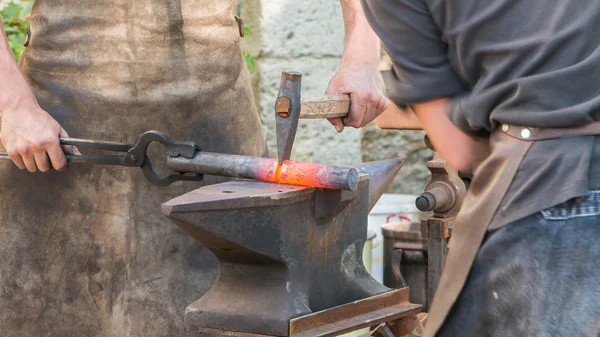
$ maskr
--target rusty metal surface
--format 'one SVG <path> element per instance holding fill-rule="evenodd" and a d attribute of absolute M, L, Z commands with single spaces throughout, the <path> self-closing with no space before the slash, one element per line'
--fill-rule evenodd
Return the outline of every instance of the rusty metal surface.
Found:
<path fill-rule="evenodd" d="M 397 288 L 404 288 L 408 287 L 408 285 L 401 272 L 400 267 L 403 255 L 403 253 L 402 249 L 398 249 L 393 252 L 392 257 L 392 272 L 394 276 L 396 282 L 394 282 L 400 286 Z"/>
<path fill-rule="evenodd" d="M 230 337 L 282 337 L 284 336 L 277 336 L 257 334 L 231 331 L 217 329 L 205 328 L 200 327 L 199 332 L 203 333 L 211 335 L 209 336 Z"/>
<path fill-rule="evenodd" d="M 416 201 L 417 207 L 421 210 L 430 210 L 434 212 L 433 216 L 421 222 L 421 229 L 422 236 L 427 239 L 428 254 L 427 289 L 427 298 L 426 311 L 430 307 L 439 282 L 447 254 L 447 245 L 450 237 L 453 220 L 461 207 L 467 192 L 467 184 L 459 172 L 436 153 L 434 153 L 433 160 L 429 161 L 427 166 L 431 173 L 431 179 L 427 185 L 425 191 Z M 433 148 L 426 135 L 425 142 L 429 149 Z"/>
<path fill-rule="evenodd" d="M 322 164 L 286 161 L 280 166 L 276 159 L 203 152 L 198 152 L 193 158 L 177 157 L 168 157 L 167 164 L 170 169 L 179 172 L 195 173 L 260 180 L 262 181 L 303 186 L 345 190 L 356 190 L 358 182 L 358 171 L 354 168 L 348 168 L 322 165 Z"/>
<path fill-rule="evenodd" d="M 301 86 L 302 74 L 298 72 L 283 72 L 280 84 L 280 89 L 277 97 L 275 110 L 276 126 L 276 131 L 278 154 L 278 162 L 282 163 L 290 158 L 299 120 L 301 108 Z"/>
<path fill-rule="evenodd" d="M 364 173 L 369 175 L 369 213 L 384 192 L 385 193 L 388 188 L 390 183 L 398 173 L 406 160 L 403 158 L 392 159 L 375 161 L 362 164 L 356 168 L 359 173 Z"/>
<path fill-rule="evenodd" d="M 447 254 L 447 249 L 448 239 L 450 236 L 451 219 L 437 218 L 429 218 L 422 222 L 423 234 L 426 234 L 428 242 L 428 260 L 427 303 L 426 308 L 430 307 L 437 289 Z"/>
<path fill-rule="evenodd" d="M 421 305 L 408 303 L 408 288 L 403 288 L 361 300 L 324 311 L 308 315 L 294 319 L 290 322 L 290 337 L 321 337 L 334 336 L 359 329 L 373 326 L 417 314 L 421 309 Z"/>
<path fill-rule="evenodd" d="M 251 208 L 261 207 L 282 206 L 291 205 L 310 197 L 314 192 L 312 188 L 262 182 L 246 181 L 233 181 L 215 185 L 210 185 L 190 192 L 172 200 L 162 205 L 163 212 L 167 214 L 192 211 L 208 211 Z"/>
<path fill-rule="evenodd" d="M 403 162 L 392 160 L 395 169 L 389 169 L 390 162 L 382 162 L 360 171 L 356 192 L 298 187 L 254 181 L 238 181 L 204 187 L 165 203 L 162 208 L 166 215 L 192 237 L 201 242 L 219 258 L 219 276 L 211 291 L 187 308 L 186 315 L 188 321 L 203 328 L 270 336 L 288 336 L 291 319 L 293 319 L 391 291 L 372 278 L 365 268 L 362 259 L 362 252 L 367 235 L 367 219 L 371 200 L 370 191 L 383 191 L 378 187 L 371 189 L 368 172 L 378 172 L 393 179 L 389 170 L 397 172 Z M 399 313 L 372 306 L 374 316 L 365 311 L 362 318 L 372 322 L 370 317 L 393 317 Z M 381 179 L 372 179 L 377 185 L 390 183 Z"/>
<path fill-rule="evenodd" d="M 417 199 L 416 204 L 419 209 L 423 211 L 433 211 L 435 216 L 441 218 L 448 218 L 456 216 L 466 195 L 466 186 L 458 171 L 444 160 L 436 153 L 431 161 L 427 162 L 427 166 L 431 173 L 431 179 L 428 183 L 423 194 Z"/>
<path fill-rule="evenodd" d="M 427 302 L 427 272 L 428 264 L 427 245 L 427 240 L 422 238 L 420 231 L 416 230 L 420 228 L 420 224 L 416 223 L 412 224 L 408 227 L 404 225 L 390 223 L 382 226 L 382 231 L 384 238 L 383 246 L 384 276 L 383 280 L 385 285 L 389 287 L 396 288 L 400 287 L 396 273 L 398 267 L 402 276 L 410 289 L 410 299 L 412 303 L 421 304 L 425 305 Z M 402 256 L 400 261 L 394 260 L 395 254 L 402 249 Z"/>
<path fill-rule="evenodd" d="M 423 332 L 423 325 L 420 318 L 416 315 L 411 315 L 401 319 L 386 323 L 389 327 L 394 336 L 398 336 L 415 337 L 420 336 Z"/>
<path fill-rule="evenodd" d="M 275 111 L 280 117 L 285 118 L 289 117 L 291 106 L 291 100 L 286 97 L 279 97 L 276 101 Z"/>

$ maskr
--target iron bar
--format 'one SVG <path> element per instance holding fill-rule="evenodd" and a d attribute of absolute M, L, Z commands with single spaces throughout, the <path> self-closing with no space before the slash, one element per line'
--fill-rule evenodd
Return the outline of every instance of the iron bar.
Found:
<path fill-rule="evenodd" d="M 193 173 L 259 180 L 261 181 L 279 183 L 302 186 L 355 191 L 358 186 L 358 169 L 322 165 L 322 164 L 287 161 L 280 165 L 276 159 L 202 152 L 198 152 L 192 159 L 180 157 L 168 157 L 167 162 L 169 169 L 179 172 Z"/>

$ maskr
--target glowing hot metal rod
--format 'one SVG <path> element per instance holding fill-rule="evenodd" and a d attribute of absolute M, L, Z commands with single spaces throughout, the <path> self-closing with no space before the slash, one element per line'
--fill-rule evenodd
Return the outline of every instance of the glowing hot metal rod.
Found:
<path fill-rule="evenodd" d="M 204 152 L 198 151 L 192 159 L 181 156 L 175 157 L 168 157 L 167 164 L 170 169 L 178 172 L 193 173 L 251 179 L 269 182 L 329 189 L 348 190 L 353 191 L 357 189 L 358 183 L 358 171 L 354 168 L 347 168 L 311 163 L 297 162 L 286 160 L 281 164 L 275 159 Z"/>

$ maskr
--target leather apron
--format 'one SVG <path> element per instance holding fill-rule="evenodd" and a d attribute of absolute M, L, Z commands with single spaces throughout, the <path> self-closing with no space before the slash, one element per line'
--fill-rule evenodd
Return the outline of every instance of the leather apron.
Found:
<path fill-rule="evenodd" d="M 459 295 L 468 277 L 469 272 L 491 222 L 519 168 L 520 164 L 531 147 L 534 141 L 576 136 L 600 135 L 600 122 L 595 122 L 581 127 L 558 129 L 543 129 L 512 127 L 506 126 L 492 133 L 490 140 L 490 155 L 476 168 L 467 194 L 460 211 L 456 218 L 453 229 L 452 238 L 448 244 L 448 253 L 442 275 L 427 320 L 423 337 L 433 337 L 442 326 L 447 316 Z"/>
<path fill-rule="evenodd" d="M 1 162 L 0 167 L 0 333 L 3 337 L 93 337 L 166 337 L 199 336 L 198 330 L 184 322 L 184 309 L 208 291 L 216 276 L 217 260 L 211 253 L 164 217 L 160 209 L 161 203 L 199 187 L 201 183 L 177 183 L 165 188 L 151 185 L 139 169 L 119 167 L 70 167 L 66 172 L 30 173 L 18 170 L 11 162 Z M 36 0 L 31 19 L 31 40 L 21 61 L 22 70 L 41 106 L 58 120 L 72 137 L 134 143 L 143 132 L 152 129 L 164 131 L 175 139 L 196 141 L 205 151 L 260 156 L 266 152 L 262 127 L 256 110 L 247 70 L 241 56 L 239 27 L 235 21 L 235 0 Z M 204 183 L 215 183 L 217 178 L 207 176 Z"/>

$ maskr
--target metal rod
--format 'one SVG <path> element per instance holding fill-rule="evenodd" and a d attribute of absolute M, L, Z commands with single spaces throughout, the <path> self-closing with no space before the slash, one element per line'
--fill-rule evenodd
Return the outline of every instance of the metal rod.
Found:
<path fill-rule="evenodd" d="M 353 168 L 345 168 L 312 163 L 285 161 L 279 166 L 276 159 L 202 152 L 198 152 L 192 160 L 181 157 L 171 157 L 167 158 L 167 164 L 170 169 L 178 172 L 193 173 L 260 180 L 262 181 L 321 188 L 345 190 L 356 190 L 358 186 L 358 171 Z"/>

